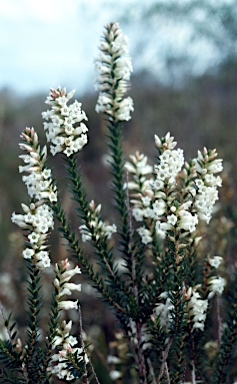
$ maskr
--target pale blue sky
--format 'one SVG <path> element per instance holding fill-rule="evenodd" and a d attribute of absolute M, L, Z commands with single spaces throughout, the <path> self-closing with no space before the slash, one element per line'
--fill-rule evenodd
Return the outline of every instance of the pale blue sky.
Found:
<path fill-rule="evenodd" d="M 24 94 L 41 91 L 47 93 L 49 87 L 65 86 L 69 89 L 76 88 L 78 92 L 94 89 L 93 83 L 94 73 L 93 59 L 96 55 L 100 36 L 106 22 L 116 19 L 120 22 L 123 5 L 131 3 L 131 7 L 136 11 L 135 5 L 144 0 L 23 0 L 0 0 L 0 87 L 9 86 L 18 92 Z M 153 29 L 141 24 L 141 21 L 133 23 L 132 27 L 121 22 L 124 33 L 128 35 L 130 40 L 130 49 L 135 70 L 148 63 L 159 77 L 164 77 L 164 64 L 161 54 L 167 52 L 172 44 L 174 48 L 182 51 L 183 47 L 187 46 L 188 36 L 187 26 L 174 26 L 165 20 Z M 198 46 L 192 46 L 193 55 L 199 56 L 201 51 L 203 58 L 207 59 L 213 54 L 208 47 L 200 42 Z M 138 49 L 139 39 L 143 39 L 142 55 Z M 155 0 L 147 0 L 146 4 L 151 3 Z M 200 61 L 196 60 L 197 70 Z"/>
<path fill-rule="evenodd" d="M 64 83 L 69 87 L 77 87 L 83 90 L 87 87 L 93 87 L 91 76 L 93 71 L 93 58 L 96 53 L 96 49 L 103 26 L 109 17 L 108 11 L 102 12 L 101 4 L 104 2 L 100 0 L 90 0 L 84 1 L 76 0 L 0 0 L 0 86 L 10 86 L 20 92 L 46 91 L 50 86 L 57 87 L 58 83 Z"/>

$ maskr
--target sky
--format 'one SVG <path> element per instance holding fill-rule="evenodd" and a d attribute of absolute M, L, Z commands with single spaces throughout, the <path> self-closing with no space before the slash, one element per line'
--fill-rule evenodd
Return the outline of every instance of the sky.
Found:
<path fill-rule="evenodd" d="M 93 72 L 93 59 L 96 55 L 99 39 L 105 24 L 110 16 L 108 11 L 101 12 L 101 0 L 89 0 L 85 1 L 75 0 L 0 0 L 0 87 L 9 86 L 21 93 L 29 93 L 48 90 L 49 87 L 56 87 L 63 82 L 68 88 L 77 86 L 82 91 L 93 86 L 92 76 Z"/>
<path fill-rule="evenodd" d="M 76 88 L 79 93 L 86 91 L 94 91 L 93 83 L 95 74 L 93 60 L 97 54 L 97 49 L 104 25 L 109 21 L 118 20 L 125 34 L 129 35 L 131 52 L 135 71 L 144 66 L 149 66 L 161 77 L 165 77 L 165 65 L 161 54 L 157 56 L 157 52 L 167 52 L 173 43 L 173 48 L 181 51 L 187 44 L 189 32 L 186 26 L 178 26 L 176 29 L 165 20 L 158 25 L 158 35 L 150 28 L 142 24 L 139 18 L 133 23 L 132 27 L 120 20 L 125 4 L 131 4 L 131 9 L 136 12 L 135 4 L 144 4 L 142 0 L 28 0 L 0 0 L 0 89 L 6 86 L 21 94 L 26 94 L 42 92 L 47 94 L 49 87 L 65 86 L 69 89 Z M 213 54 L 207 46 L 200 41 L 198 46 L 192 45 L 194 58 L 202 52 L 201 68 L 204 60 L 208 60 Z M 139 49 L 139 41 L 142 37 L 144 45 Z M 197 72 L 200 65 L 200 60 L 196 60 Z M 151 3 L 155 0 L 147 0 L 146 4 Z M 152 47 L 156 47 L 156 51 Z"/>

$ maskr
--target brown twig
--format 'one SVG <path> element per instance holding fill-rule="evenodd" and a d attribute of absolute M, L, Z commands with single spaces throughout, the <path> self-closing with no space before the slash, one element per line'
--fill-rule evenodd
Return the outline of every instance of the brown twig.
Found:
<path fill-rule="evenodd" d="M 84 353 L 86 353 L 84 341 L 83 336 L 82 321 L 81 308 L 79 303 L 78 307 L 79 321 L 79 334 L 81 345 L 82 348 Z M 90 357 L 87 355 L 89 362 L 90 367 L 94 376 L 94 378 L 97 384 L 100 384 L 97 376 L 92 363 Z M 86 380 L 86 384 L 88 384 L 90 383 L 88 378 L 88 374 L 86 366 L 86 360 L 85 362 L 85 370 Z"/>
<path fill-rule="evenodd" d="M 166 370 L 167 364 L 167 360 L 170 348 L 172 344 L 173 340 L 173 336 L 171 336 L 169 340 L 165 349 L 162 354 L 162 362 L 158 379 L 157 384 L 159 384 L 160 383 L 164 373 L 165 368 Z"/>

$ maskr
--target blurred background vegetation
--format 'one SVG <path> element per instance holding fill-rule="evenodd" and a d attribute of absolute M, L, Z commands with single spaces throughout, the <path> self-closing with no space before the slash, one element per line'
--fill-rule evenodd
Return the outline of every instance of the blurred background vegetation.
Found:
<path fill-rule="evenodd" d="M 136 2 L 136 10 L 132 7 L 126 8 L 126 1 L 120 12 L 124 32 L 140 26 L 140 33 L 137 44 L 132 54 L 135 61 L 141 63 L 132 78 L 130 95 L 134 101 L 135 111 L 130 122 L 126 123 L 124 129 L 124 148 L 126 157 L 137 150 L 146 153 L 152 163 L 156 152 L 153 139 L 155 134 L 161 136 L 170 131 L 180 147 L 184 149 L 186 159 L 196 157 L 197 149 L 208 148 L 217 148 L 220 157 L 224 159 L 224 177 L 219 206 L 209 228 L 201 228 L 206 237 L 201 250 L 203 255 L 222 255 L 226 261 L 226 269 L 222 272 L 231 278 L 236 263 L 237 183 L 237 54 L 237 3 L 233 1 L 192 0 L 178 1 L 171 0 L 167 1 L 158 0 L 150 3 Z M 38 131 L 42 144 L 45 144 L 41 113 L 48 108 L 44 103 L 47 93 L 23 96 L 6 86 L 0 90 L 0 246 L 0 299 L 7 311 L 13 308 L 20 326 L 25 327 L 25 318 L 22 311 L 23 297 L 26 288 L 24 283 L 27 275 L 23 265 L 21 252 L 24 245 L 23 233 L 11 223 L 11 215 L 13 211 L 20 212 L 20 204 L 27 201 L 26 191 L 18 171 L 20 149 L 18 145 L 20 132 L 27 126 L 32 126 Z M 93 198 L 96 203 L 103 202 L 104 216 L 111 218 L 111 195 L 108 191 L 109 181 L 109 170 L 105 164 L 106 144 L 106 130 L 104 122 L 95 112 L 96 93 L 86 92 L 82 95 L 78 96 L 88 117 L 89 143 L 79 155 L 81 169 L 89 198 Z M 109 345 L 116 349 L 117 344 L 107 344 L 114 340 L 115 322 L 112 314 L 107 312 L 91 289 L 85 284 L 81 296 L 84 326 L 97 348 L 96 359 L 106 365 L 105 358 Z M 59 156 L 55 159 L 50 159 L 49 163 L 54 169 L 54 173 L 58 181 L 62 200 L 73 226 L 78 227 L 74 206 L 64 182 L 65 175 L 63 162 Z M 159 24 L 166 25 L 174 35 L 162 55 L 163 69 L 163 76 L 158 76 L 156 72 L 160 59 L 156 44 L 159 38 Z M 53 233 L 52 240 L 52 257 L 54 261 L 67 256 L 66 247 L 62 246 L 61 240 Z M 186 45 L 184 50 L 176 49 L 175 31 L 180 28 L 186 28 Z M 45 293 L 50 286 L 51 271 L 45 275 L 46 286 Z M 110 383 L 109 378 L 102 372 L 103 379 L 102 383 Z M 197 69 L 195 59 L 197 52 L 201 59 Z M 209 52 L 209 65 L 205 60 L 205 52 Z M 112 2 L 105 1 L 105 5 L 112 8 Z M 47 310 L 42 316 L 47 320 Z M 147 50 L 151 53 L 146 57 Z"/>

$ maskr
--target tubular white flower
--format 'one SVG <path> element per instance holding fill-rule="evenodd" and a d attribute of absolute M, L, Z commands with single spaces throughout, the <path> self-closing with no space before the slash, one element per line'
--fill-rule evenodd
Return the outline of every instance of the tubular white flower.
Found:
<path fill-rule="evenodd" d="M 67 103 L 72 98 L 75 91 L 74 90 L 67 94 L 65 88 L 58 87 L 58 90 L 51 89 L 46 101 L 52 108 L 52 111 L 42 112 L 42 118 L 46 120 L 51 120 L 51 122 L 44 123 L 44 128 L 47 132 L 46 135 L 48 142 L 51 142 L 50 150 L 53 156 L 59 152 L 63 152 L 68 157 L 82 149 L 88 141 L 87 136 L 88 127 L 83 122 L 83 120 L 87 121 L 87 117 L 84 111 L 81 110 L 81 103 L 76 101 L 68 106 Z"/>
<path fill-rule="evenodd" d="M 162 229 L 162 223 L 158 220 L 157 219 L 155 226 L 156 232 L 158 236 L 162 239 L 165 239 L 166 235 L 166 231 L 163 227 Z"/>
<path fill-rule="evenodd" d="M 69 283 L 65 283 L 63 286 L 63 292 L 62 290 L 63 294 L 65 290 L 67 293 L 65 294 L 70 295 L 71 293 L 71 291 L 79 291 L 80 293 L 81 289 L 81 284 Z M 61 294 L 62 296 L 62 293 Z"/>
<path fill-rule="evenodd" d="M 223 290 L 224 292 L 225 283 L 225 279 L 219 276 L 214 276 L 210 278 L 208 282 L 209 290 L 208 299 L 210 299 L 215 296 L 214 295 L 218 293 L 218 294 L 222 294 Z"/>
<path fill-rule="evenodd" d="M 77 301 L 67 300 L 63 300 L 62 302 L 61 298 L 66 295 L 71 295 L 72 291 L 81 291 L 81 284 L 76 284 L 68 281 L 77 274 L 80 274 L 81 272 L 80 268 L 77 266 L 74 268 L 70 269 L 70 264 L 67 259 L 65 259 L 58 263 L 57 263 L 55 267 L 56 277 L 54 281 L 54 285 L 57 290 L 57 299 L 59 307 L 60 308 L 66 310 L 75 308 L 76 310 L 78 307 L 78 299 Z"/>
<path fill-rule="evenodd" d="M 186 231 L 191 232 L 195 231 L 196 227 L 196 226 L 198 223 L 198 218 L 196 214 L 192 215 L 193 214 L 188 211 L 184 210 L 181 210 L 179 213 L 178 227 L 185 230 Z"/>
<path fill-rule="evenodd" d="M 215 268 L 217 269 L 221 263 L 223 259 L 222 258 L 221 256 L 214 256 L 208 259 L 210 265 Z"/>
<path fill-rule="evenodd" d="M 120 371 L 116 370 L 113 370 L 109 372 L 109 377 L 110 375 L 111 380 L 115 381 L 122 377 L 122 373 Z"/>
<path fill-rule="evenodd" d="M 59 304 L 59 308 L 66 310 L 73 309 L 77 309 L 78 307 L 78 300 L 74 301 L 68 300 L 64 301 L 60 301 Z"/>
<path fill-rule="evenodd" d="M 150 232 L 148 228 L 147 230 L 144 226 L 139 228 L 138 227 L 137 231 L 141 238 L 142 243 L 147 244 L 152 242 L 152 237 Z"/>
<path fill-rule="evenodd" d="M 165 137 L 161 139 L 156 135 L 154 136 L 155 138 L 155 144 L 158 149 L 163 151 L 164 150 L 170 150 L 174 149 L 177 143 L 178 142 L 173 141 L 174 137 L 171 137 L 169 132 L 168 132 Z"/>
<path fill-rule="evenodd" d="M 127 43 L 128 41 L 127 37 L 123 35 L 118 23 L 114 22 L 115 23 L 108 24 L 104 32 L 99 48 L 101 52 L 95 60 L 95 65 L 98 75 L 96 79 L 96 89 L 100 91 L 96 107 L 96 112 L 101 113 L 106 113 L 109 117 L 109 119 L 117 121 L 127 121 L 131 119 L 130 112 L 134 111 L 133 102 L 130 97 L 124 98 L 128 88 L 128 84 L 132 70 L 132 66 L 131 59 L 128 53 Z"/>

